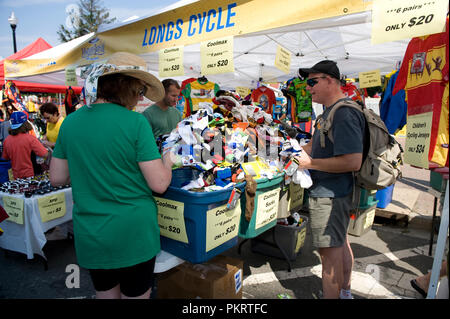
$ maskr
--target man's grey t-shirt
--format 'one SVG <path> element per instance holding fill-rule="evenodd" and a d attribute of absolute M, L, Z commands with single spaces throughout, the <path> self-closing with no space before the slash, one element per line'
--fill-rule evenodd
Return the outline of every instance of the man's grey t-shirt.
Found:
<path fill-rule="evenodd" d="M 334 140 L 334 145 L 326 135 L 325 137 L 325 146 L 323 149 L 320 144 L 320 135 L 319 130 L 316 126 L 313 136 L 311 158 L 327 158 L 346 154 L 357 153 L 363 153 L 363 146 L 365 126 L 364 114 L 350 107 L 342 107 L 335 112 L 332 128 L 332 132 Z M 315 170 L 309 170 L 314 184 L 308 189 L 310 197 L 343 197 L 352 192 L 353 186 L 353 176 L 351 172 L 345 173 L 331 173 Z M 331 106 L 326 108 L 323 114 L 323 118 L 325 121 L 333 106 L 340 100 Z"/>

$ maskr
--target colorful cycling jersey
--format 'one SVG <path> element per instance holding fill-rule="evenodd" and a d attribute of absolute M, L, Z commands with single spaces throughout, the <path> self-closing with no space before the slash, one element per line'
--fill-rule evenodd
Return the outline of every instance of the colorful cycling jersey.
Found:
<path fill-rule="evenodd" d="M 212 103 L 212 100 L 217 92 L 221 88 L 219 88 L 218 84 L 209 81 L 203 82 L 197 79 L 198 80 L 188 83 L 182 92 L 184 96 L 189 102 L 190 108 L 188 116 L 199 109 L 199 102 L 208 102 Z"/>
<path fill-rule="evenodd" d="M 353 83 L 349 82 L 347 82 L 345 86 L 341 86 L 341 91 L 348 97 L 355 101 L 357 101 L 364 102 L 363 97 L 358 89 Z"/>
<path fill-rule="evenodd" d="M 272 111 L 273 107 L 276 103 L 276 99 L 275 94 L 273 90 L 265 86 L 262 86 L 252 91 L 251 97 L 252 101 L 256 103 L 261 105 L 265 112 L 272 115 Z"/>
<path fill-rule="evenodd" d="M 295 99 L 295 110 L 296 118 L 295 122 L 306 122 L 311 119 L 312 111 L 312 100 L 311 93 L 306 90 L 306 80 L 302 80 L 297 77 L 291 79 L 287 81 L 286 86 L 287 91 L 294 95 Z"/>
<path fill-rule="evenodd" d="M 428 156 L 428 160 L 443 166 L 448 166 L 448 149 L 443 144 L 449 144 L 449 116 L 448 103 L 449 77 L 448 73 L 449 69 L 449 26 L 447 17 L 446 28 L 446 32 L 444 32 L 422 37 L 415 37 L 409 43 L 394 87 L 393 94 L 395 95 L 399 90 L 404 89 L 406 93 L 407 105 L 407 112 L 408 116 L 426 113 L 432 111 L 432 122 L 430 142 L 430 148 Z"/>

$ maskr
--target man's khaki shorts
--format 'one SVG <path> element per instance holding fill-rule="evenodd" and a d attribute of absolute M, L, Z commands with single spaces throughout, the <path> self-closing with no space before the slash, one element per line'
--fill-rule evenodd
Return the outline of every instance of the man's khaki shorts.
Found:
<path fill-rule="evenodd" d="M 318 197 L 320 198 L 309 197 L 310 224 L 314 246 L 319 248 L 336 247 L 340 247 L 345 243 L 350 217 L 350 213 L 352 206 L 352 194 L 350 194 L 345 197 L 338 198 Z"/>

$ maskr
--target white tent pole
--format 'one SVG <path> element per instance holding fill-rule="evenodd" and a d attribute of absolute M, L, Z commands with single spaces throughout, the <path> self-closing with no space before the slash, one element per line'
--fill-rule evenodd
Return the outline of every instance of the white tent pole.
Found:
<path fill-rule="evenodd" d="M 302 32 L 299 32 L 299 43 L 298 50 L 299 56 L 304 56 L 304 55 L 301 50 L 303 37 L 302 36 Z"/>
<path fill-rule="evenodd" d="M 357 39 L 345 42 L 327 47 L 323 47 L 323 48 L 307 52 L 304 53 L 305 56 L 312 53 L 319 52 L 323 54 L 321 50 L 324 50 L 331 49 L 339 47 L 344 46 L 347 44 L 349 44 L 357 42 L 367 39 L 371 37 L 364 36 Z M 311 41 L 316 47 L 317 48 L 313 41 Z"/>
<path fill-rule="evenodd" d="M 285 49 L 290 52 L 294 55 L 298 54 L 287 48 L 277 40 L 268 35 L 266 35 L 267 37 L 273 41 L 281 46 Z"/>
<path fill-rule="evenodd" d="M 317 49 L 317 50 L 313 52 L 319 52 L 326 57 L 326 56 L 322 51 L 311 38 L 308 34 L 309 33 L 305 32 L 304 33 L 311 42 Z"/>
<path fill-rule="evenodd" d="M 251 51 L 266 44 L 270 42 L 270 40 L 268 40 L 255 46 L 254 47 L 249 49 L 244 52 L 238 54 L 233 57 L 235 59 L 243 55 L 251 53 Z"/>

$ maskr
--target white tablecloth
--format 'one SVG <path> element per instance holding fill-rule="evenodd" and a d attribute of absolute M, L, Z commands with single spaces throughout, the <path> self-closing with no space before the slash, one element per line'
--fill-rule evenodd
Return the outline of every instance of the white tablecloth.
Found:
<path fill-rule="evenodd" d="M 22 225 L 6 220 L 0 223 L 0 227 L 5 232 L 0 238 L 0 247 L 10 250 L 20 252 L 26 254 L 28 259 L 33 259 L 35 253 L 46 259 L 42 249 L 47 241 L 45 236 L 45 232 L 54 227 L 72 220 L 72 212 L 73 206 L 72 191 L 71 187 L 44 195 L 35 195 L 30 198 L 26 198 L 22 195 L 9 194 L 0 192 L 0 204 L 3 205 L 3 196 L 19 197 L 24 199 L 24 224 Z M 46 222 L 42 222 L 38 205 L 38 198 L 56 194 L 61 192 L 65 192 L 66 210 L 66 214 L 62 217 Z M 164 272 L 184 262 L 185 261 L 165 251 L 161 251 L 156 257 L 155 268 L 155 273 Z"/>
<path fill-rule="evenodd" d="M 56 226 L 72 220 L 72 211 L 73 207 L 72 188 L 67 188 L 43 195 L 35 195 L 30 198 L 25 198 L 23 194 L 11 194 L 0 192 L 0 204 L 3 205 L 3 196 L 8 196 L 22 198 L 24 199 L 24 221 L 23 225 L 12 222 L 7 219 L 0 223 L 0 227 L 5 232 L 0 238 L 0 247 L 10 250 L 20 252 L 26 254 L 28 259 L 33 259 L 35 253 L 46 259 L 42 249 L 46 243 L 45 232 Z M 56 194 L 61 192 L 65 193 L 66 212 L 64 216 L 46 222 L 42 222 L 38 205 L 38 198 Z"/>

